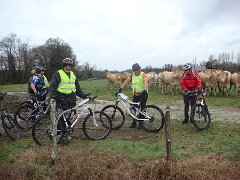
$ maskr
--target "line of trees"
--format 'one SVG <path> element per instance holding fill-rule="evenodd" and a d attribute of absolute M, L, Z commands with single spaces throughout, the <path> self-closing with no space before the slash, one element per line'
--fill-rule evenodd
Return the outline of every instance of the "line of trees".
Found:
<path fill-rule="evenodd" d="M 70 45 L 63 40 L 59 38 L 50 38 L 42 45 L 31 47 L 27 40 L 24 41 L 17 36 L 18 35 L 13 33 L 8 36 L 3 38 L 0 42 L 0 84 L 26 83 L 29 78 L 31 70 L 37 66 L 41 66 L 46 68 L 46 76 L 50 79 L 54 72 L 62 67 L 61 60 L 69 56 L 74 62 L 74 67 L 73 71 L 75 72 L 78 79 L 83 80 L 94 78 L 106 78 L 106 74 L 107 70 L 103 71 L 97 70 L 96 64 L 92 66 L 87 62 L 83 63 L 83 65 L 78 65 L 79 61 L 73 51 Z M 215 57 L 214 55 L 210 55 L 207 61 L 204 61 L 199 64 L 196 64 L 196 60 L 191 60 L 197 70 L 203 70 L 206 68 L 211 68 L 218 69 L 227 70 L 231 72 L 235 72 L 240 71 L 240 52 L 236 56 L 233 52 L 231 53 L 223 53 Z M 180 68 L 181 65 L 166 64 L 160 68 L 153 67 L 150 65 L 143 70 L 146 72 L 154 71 L 159 72 L 167 70 L 170 71 L 174 68 Z"/>

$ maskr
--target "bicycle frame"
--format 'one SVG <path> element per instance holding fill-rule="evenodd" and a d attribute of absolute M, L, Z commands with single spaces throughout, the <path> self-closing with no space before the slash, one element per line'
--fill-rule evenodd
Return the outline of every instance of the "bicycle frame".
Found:
<path fill-rule="evenodd" d="M 48 114 L 47 113 L 50 109 L 51 103 L 50 102 L 50 98 L 49 96 L 46 100 L 42 101 L 38 101 L 36 102 L 36 106 L 34 106 L 35 109 L 28 115 L 27 120 L 31 117 L 32 117 L 34 113 L 37 113 L 35 112 L 39 109 L 38 108 L 42 107 L 42 105 L 48 101 L 47 107 L 45 111 L 41 112 L 44 114 Z"/>
<path fill-rule="evenodd" d="M 148 121 L 152 118 L 149 115 L 144 112 L 143 112 L 138 108 L 136 108 L 140 106 L 140 102 L 133 102 L 129 100 L 128 101 L 128 97 L 122 93 L 118 93 L 117 98 L 118 98 L 116 102 L 116 107 L 119 102 L 124 106 L 127 111 L 127 115 L 128 114 L 133 118 L 138 121 Z M 136 115 L 135 115 L 130 111 L 130 107 L 135 109 L 136 111 Z M 141 119 L 137 117 L 140 113 L 141 114 L 145 117 L 147 118 Z M 126 104 L 126 102 L 129 106 L 129 108 Z M 136 107 L 133 105 L 137 105 L 137 107 Z"/>
<path fill-rule="evenodd" d="M 98 127 L 98 125 L 95 119 L 94 113 L 90 107 L 91 106 L 87 103 L 91 100 L 93 100 L 97 97 L 95 96 L 96 97 L 89 99 L 91 98 L 84 99 L 81 101 L 73 108 L 62 111 L 61 111 L 61 108 L 57 108 L 57 111 L 60 111 L 62 112 L 61 113 L 57 112 L 59 114 L 57 120 L 58 122 L 60 118 L 63 117 L 64 122 L 66 129 L 68 128 L 72 129 L 79 120 L 82 115 L 85 114 L 86 114 L 86 110 L 88 110 L 90 114 L 93 114 L 93 121 L 94 125 Z M 70 116 L 72 112 L 78 108 L 82 107 L 84 106 L 83 110 L 79 113 L 75 120 L 74 120 L 70 126 L 69 125 L 67 122 L 66 114 L 69 113 L 70 113 Z"/>

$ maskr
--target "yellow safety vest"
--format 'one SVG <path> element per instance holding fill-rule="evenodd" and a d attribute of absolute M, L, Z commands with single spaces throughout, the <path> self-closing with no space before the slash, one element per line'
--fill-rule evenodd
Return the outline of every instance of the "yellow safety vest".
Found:
<path fill-rule="evenodd" d="M 141 93 L 144 89 L 144 88 L 143 74 L 144 74 L 143 72 L 139 72 L 141 73 L 137 76 L 135 76 L 134 72 L 132 75 L 132 84 L 133 94 L 134 92 L 138 93 Z"/>
<path fill-rule="evenodd" d="M 76 77 L 72 71 L 70 71 L 70 77 L 62 70 L 60 70 L 58 71 L 60 75 L 61 81 L 58 86 L 57 91 L 61 93 L 68 94 L 69 94 L 76 91 L 76 88 L 75 83 Z"/>
<path fill-rule="evenodd" d="M 43 79 L 46 85 L 47 83 L 48 85 L 48 81 L 45 75 L 43 75 Z M 44 85 L 42 89 L 48 88 Z"/>

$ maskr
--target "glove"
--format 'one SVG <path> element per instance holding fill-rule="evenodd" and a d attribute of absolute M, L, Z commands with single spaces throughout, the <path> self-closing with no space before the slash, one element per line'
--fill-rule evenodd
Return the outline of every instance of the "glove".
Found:
<path fill-rule="evenodd" d="M 91 94 L 87 93 L 88 94 L 82 93 L 81 98 L 85 99 L 88 98 L 88 96 Z"/>
<path fill-rule="evenodd" d="M 122 88 L 119 88 L 117 92 L 116 91 L 115 96 L 117 96 L 119 92 L 120 94 L 122 92 Z"/>
<path fill-rule="evenodd" d="M 144 90 L 139 94 L 142 96 L 143 96 L 147 95 L 147 91 L 145 90 Z"/>

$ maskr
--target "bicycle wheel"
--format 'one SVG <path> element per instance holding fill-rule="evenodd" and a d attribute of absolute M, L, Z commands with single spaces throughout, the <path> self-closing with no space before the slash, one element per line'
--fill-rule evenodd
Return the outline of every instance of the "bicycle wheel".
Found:
<path fill-rule="evenodd" d="M 84 119 L 83 126 L 83 131 L 86 137 L 92 140 L 99 140 L 103 139 L 107 137 L 111 131 L 112 127 L 112 122 L 107 114 L 102 111 L 95 111 L 92 115 L 91 113 Z"/>
<path fill-rule="evenodd" d="M 115 130 L 116 130 L 122 127 L 124 123 L 125 119 L 125 117 L 124 113 L 120 107 L 113 105 L 109 105 L 105 106 L 102 110 L 104 112 L 108 115 L 112 122 L 112 129 Z"/>
<path fill-rule="evenodd" d="M 20 136 L 20 131 L 16 124 L 15 123 L 13 117 L 8 114 L 4 115 L 4 113 L 1 117 L 2 121 L 2 126 L 4 130 L 7 135 L 11 140 L 15 140 L 20 139 L 21 135 Z"/>
<path fill-rule="evenodd" d="M 51 146 L 52 144 L 53 132 L 52 128 L 52 124 L 51 119 L 49 115 L 45 115 L 38 118 L 33 125 L 32 130 L 32 136 L 35 142 L 40 146 Z M 64 129 L 63 124 L 61 121 L 58 121 L 57 130 L 57 143 L 59 143 L 63 137 L 64 133 Z"/>
<path fill-rule="evenodd" d="M 19 107 L 14 115 L 14 119 L 20 129 L 26 129 L 32 126 L 32 123 L 35 121 L 36 115 L 31 115 L 30 117 L 30 114 L 36 109 L 30 104 L 26 103 Z"/>
<path fill-rule="evenodd" d="M 158 107 L 154 105 L 147 105 L 145 109 L 142 111 L 145 112 L 149 117 L 150 115 L 150 120 L 148 120 L 140 121 L 139 125 L 147 132 L 157 132 L 164 126 L 164 122 L 165 120 L 163 111 Z M 145 118 L 147 117 L 142 117 Z"/>
<path fill-rule="evenodd" d="M 199 131 L 207 130 L 210 127 L 211 121 L 210 113 L 209 112 L 205 105 L 194 105 L 191 111 L 192 111 L 191 114 L 191 121 L 194 125 Z"/>

